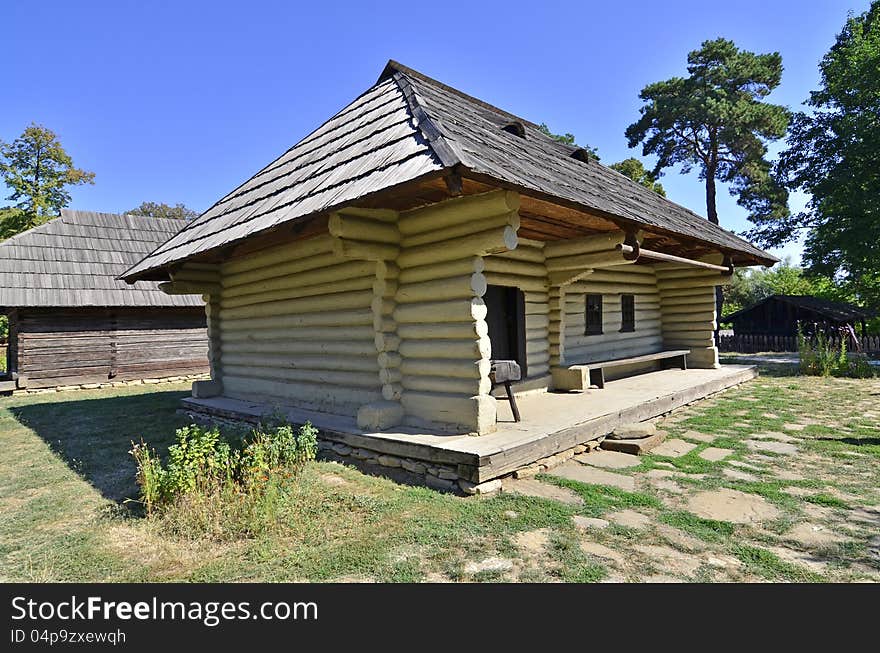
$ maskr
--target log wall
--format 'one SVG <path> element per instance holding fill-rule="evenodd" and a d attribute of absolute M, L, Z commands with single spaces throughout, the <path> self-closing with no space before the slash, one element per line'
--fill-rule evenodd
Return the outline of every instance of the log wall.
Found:
<path fill-rule="evenodd" d="M 715 286 L 730 283 L 730 277 L 716 272 L 679 264 L 663 263 L 655 266 L 661 303 L 663 346 L 668 349 L 691 349 L 687 365 L 697 368 L 715 368 L 719 366 L 718 351 L 714 341 L 714 332 L 717 327 L 715 305 Z M 718 256 L 706 262 L 720 264 L 722 258 Z"/>
<path fill-rule="evenodd" d="M 207 342 L 204 311 L 200 308 L 36 309 L 21 308 L 10 313 L 10 370 L 18 373 L 21 386 L 35 389 L 71 385 L 202 374 L 208 371 Z"/>
<path fill-rule="evenodd" d="M 567 362 L 611 360 L 660 351 L 664 345 L 662 332 L 660 299 L 654 267 L 647 265 L 631 265 L 597 268 L 585 278 L 570 285 L 565 294 L 565 357 Z M 603 333 L 599 335 L 585 335 L 585 317 L 586 295 L 590 293 L 601 294 L 603 298 Z M 621 294 L 633 294 L 635 307 L 635 330 L 631 332 L 621 332 Z M 652 363 L 635 366 L 627 366 L 607 369 L 606 378 L 614 378 L 654 367 Z"/>
<path fill-rule="evenodd" d="M 347 259 L 334 249 L 334 240 L 329 234 L 298 242 L 294 249 L 287 245 L 263 250 L 223 264 L 221 272 L 222 287 L 219 298 L 212 297 L 211 307 L 220 306 L 215 315 L 219 323 L 220 375 L 224 394 L 233 398 L 272 400 L 347 415 L 356 415 L 359 406 L 382 398 L 373 326 L 373 288 L 376 272 L 376 262 Z"/>

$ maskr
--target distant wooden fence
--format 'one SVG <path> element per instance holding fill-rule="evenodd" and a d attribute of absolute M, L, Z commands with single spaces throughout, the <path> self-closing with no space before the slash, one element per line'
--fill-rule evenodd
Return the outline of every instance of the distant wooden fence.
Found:
<path fill-rule="evenodd" d="M 751 335 L 726 335 L 720 337 L 719 350 L 723 352 L 739 352 L 743 353 L 770 352 L 798 352 L 797 336 Z M 862 352 L 869 353 L 880 353 L 880 335 L 859 337 Z M 847 338 L 847 347 L 849 351 L 858 351 L 851 338 Z M 836 337 L 828 339 L 836 348 L 840 343 L 840 337 Z"/>

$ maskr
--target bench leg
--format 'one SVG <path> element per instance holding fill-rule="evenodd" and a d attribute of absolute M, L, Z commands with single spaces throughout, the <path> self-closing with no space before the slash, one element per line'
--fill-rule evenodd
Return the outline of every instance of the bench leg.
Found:
<path fill-rule="evenodd" d="M 596 385 L 599 389 L 604 389 L 605 385 L 604 374 L 604 368 L 599 368 L 595 369 L 589 369 L 589 377 L 590 385 Z"/>
<path fill-rule="evenodd" d="M 506 381 L 504 384 L 515 422 L 521 422 L 521 417 L 515 399 L 511 386 L 510 382 Z"/>
<path fill-rule="evenodd" d="M 682 355 L 681 358 L 681 369 L 683 370 L 687 370 L 687 364 L 686 355 Z"/>

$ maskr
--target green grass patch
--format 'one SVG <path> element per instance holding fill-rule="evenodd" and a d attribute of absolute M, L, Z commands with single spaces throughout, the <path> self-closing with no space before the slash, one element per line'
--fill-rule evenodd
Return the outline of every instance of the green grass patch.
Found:
<path fill-rule="evenodd" d="M 585 505 L 576 509 L 576 513 L 591 516 L 600 516 L 608 511 L 639 507 L 662 508 L 662 503 L 655 497 L 646 493 L 625 491 L 611 486 L 585 484 L 580 482 L 549 475 L 542 474 L 536 477 L 540 480 L 574 491 L 583 498 Z"/>
<path fill-rule="evenodd" d="M 663 513 L 659 518 L 662 522 L 679 529 L 707 542 L 722 542 L 730 538 L 735 532 L 735 525 L 729 522 L 702 518 L 685 511 Z"/>
<path fill-rule="evenodd" d="M 749 571 L 769 580 L 791 582 L 822 582 L 826 579 L 822 576 L 797 565 L 783 561 L 774 553 L 768 550 L 743 544 L 736 544 L 731 547 L 731 553 L 739 559 Z"/>
<path fill-rule="evenodd" d="M 821 494 L 810 495 L 803 497 L 805 501 L 819 505 L 834 508 L 845 509 L 849 509 L 850 505 L 846 502 L 838 498 L 828 494 L 820 493 Z"/>

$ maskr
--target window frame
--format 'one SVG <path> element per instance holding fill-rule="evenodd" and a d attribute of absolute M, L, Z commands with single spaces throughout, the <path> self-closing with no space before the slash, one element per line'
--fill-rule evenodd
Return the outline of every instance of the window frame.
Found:
<path fill-rule="evenodd" d="M 599 293 L 585 293 L 585 326 L 584 335 L 604 335 L 604 296 Z M 598 323 L 591 323 L 590 319 L 591 313 L 591 300 L 594 302 L 592 314 L 598 315 Z"/>
<path fill-rule="evenodd" d="M 631 293 L 623 293 L 620 295 L 621 309 L 621 324 L 619 332 L 624 333 L 630 333 L 635 332 L 636 328 L 635 313 L 635 294 Z M 624 306 L 627 301 L 630 305 L 628 307 Z"/>

